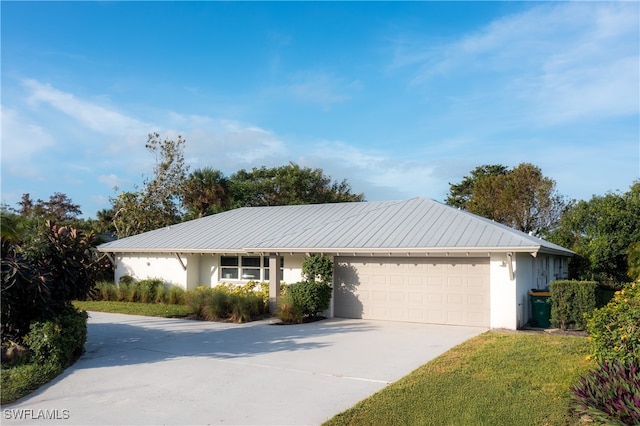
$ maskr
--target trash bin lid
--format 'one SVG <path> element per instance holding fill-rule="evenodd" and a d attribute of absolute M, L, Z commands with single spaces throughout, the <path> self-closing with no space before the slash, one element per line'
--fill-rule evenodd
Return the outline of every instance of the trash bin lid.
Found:
<path fill-rule="evenodd" d="M 529 291 L 529 293 L 527 293 L 531 296 L 544 297 L 551 297 L 550 292 L 539 292 Z"/>

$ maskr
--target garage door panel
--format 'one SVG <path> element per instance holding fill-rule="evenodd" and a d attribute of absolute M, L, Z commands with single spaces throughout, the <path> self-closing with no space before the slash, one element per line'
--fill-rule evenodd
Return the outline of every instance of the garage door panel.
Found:
<path fill-rule="evenodd" d="M 336 316 L 370 319 L 393 320 L 449 324 L 489 326 L 489 259 L 411 258 L 376 258 L 338 257 L 336 261 L 334 310 Z"/>

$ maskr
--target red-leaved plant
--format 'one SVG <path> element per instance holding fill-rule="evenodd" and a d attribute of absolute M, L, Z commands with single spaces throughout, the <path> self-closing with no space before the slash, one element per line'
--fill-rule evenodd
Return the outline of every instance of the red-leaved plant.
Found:
<path fill-rule="evenodd" d="M 587 414 L 595 421 L 610 425 L 640 425 L 640 368 L 637 361 L 625 363 L 618 361 L 608 361 L 600 364 L 595 368 L 580 378 L 579 383 L 571 387 L 577 413 L 581 415 Z"/>

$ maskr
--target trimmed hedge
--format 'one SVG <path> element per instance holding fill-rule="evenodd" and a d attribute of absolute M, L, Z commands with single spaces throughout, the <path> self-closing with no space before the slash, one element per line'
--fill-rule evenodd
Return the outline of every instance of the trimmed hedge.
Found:
<path fill-rule="evenodd" d="M 586 329 L 587 318 L 597 308 L 597 293 L 598 283 L 594 281 L 557 280 L 550 283 L 551 323 L 554 327 L 560 328 L 564 330 L 568 328 L 582 329 Z"/>
<path fill-rule="evenodd" d="M 287 293 L 291 295 L 292 300 L 295 306 L 299 309 L 302 316 L 307 317 L 314 318 L 330 307 L 332 288 L 324 283 L 313 281 L 302 281 L 291 285 L 287 287 Z"/>

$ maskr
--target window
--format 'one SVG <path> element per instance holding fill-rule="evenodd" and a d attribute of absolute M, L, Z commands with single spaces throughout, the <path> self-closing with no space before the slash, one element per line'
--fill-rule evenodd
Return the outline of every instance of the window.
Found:
<path fill-rule="evenodd" d="M 242 257 L 242 271 L 241 278 L 244 280 L 260 280 L 260 274 L 261 270 L 260 266 L 261 262 L 261 257 Z"/>
<path fill-rule="evenodd" d="M 221 256 L 220 263 L 220 279 L 225 280 L 253 280 L 257 281 L 264 280 L 269 280 L 269 256 Z M 280 259 L 280 268 L 284 268 L 284 261 L 282 257 Z"/>
<path fill-rule="evenodd" d="M 239 260 L 237 256 L 221 256 L 221 277 L 225 279 L 238 279 L 238 260 Z"/>

